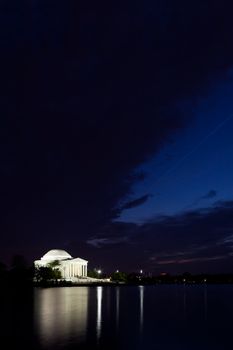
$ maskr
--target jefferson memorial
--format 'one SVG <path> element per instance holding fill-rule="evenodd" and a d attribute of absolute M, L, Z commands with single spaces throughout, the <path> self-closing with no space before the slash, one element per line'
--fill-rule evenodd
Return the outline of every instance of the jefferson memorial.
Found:
<path fill-rule="evenodd" d="M 70 280 L 74 278 L 87 277 L 87 267 L 88 261 L 85 260 L 80 258 L 74 258 L 68 253 L 64 250 L 62 250 L 54 249 L 49 251 L 38 260 L 34 261 L 35 267 L 48 266 L 50 262 L 57 261 L 59 262 L 58 268 L 61 272 L 62 278 L 66 280 Z"/>

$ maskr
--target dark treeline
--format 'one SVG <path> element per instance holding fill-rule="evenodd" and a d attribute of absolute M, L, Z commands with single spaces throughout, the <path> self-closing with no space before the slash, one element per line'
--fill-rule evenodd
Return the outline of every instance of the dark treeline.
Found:
<path fill-rule="evenodd" d="M 171 275 L 167 273 L 162 273 L 158 275 L 154 275 L 149 273 L 134 273 L 114 272 L 111 276 L 111 280 L 117 282 L 121 283 L 121 282 L 129 284 L 201 284 L 205 283 L 216 284 L 229 284 L 233 283 L 233 274 L 196 274 L 196 275 L 186 272 L 182 274 L 176 275 Z"/>
<path fill-rule="evenodd" d="M 113 275 L 112 281 L 120 281 L 124 282 L 128 284 L 201 284 L 205 283 L 214 284 L 233 284 L 233 274 L 201 274 L 193 275 L 189 273 L 185 273 L 178 275 L 163 274 L 155 275 L 150 274 L 146 275 L 135 273 L 126 274 L 123 280 L 121 276 L 119 280 L 117 276 Z"/>
<path fill-rule="evenodd" d="M 29 266 L 25 259 L 22 255 L 14 255 L 11 262 L 10 266 L 5 265 L 4 263 L 0 262 L 0 281 L 1 285 L 9 285 L 13 284 L 14 285 L 16 284 L 20 286 L 25 286 L 32 285 L 34 273 L 34 266 Z"/>
<path fill-rule="evenodd" d="M 188 272 L 177 275 L 172 275 L 168 273 L 155 274 L 143 272 L 134 272 L 128 273 L 120 271 L 116 271 L 110 274 L 97 273 L 97 270 L 88 270 L 88 277 L 95 278 L 98 285 L 98 278 L 100 281 L 107 278 L 111 284 L 134 284 L 138 285 L 143 284 L 201 284 L 205 283 L 210 284 L 233 284 L 233 274 L 226 273 L 216 274 L 209 274 L 205 273 L 201 274 L 192 274 Z M 73 285 L 73 282 L 62 280 L 59 268 L 59 262 L 52 263 L 47 267 L 35 268 L 34 265 L 28 265 L 24 257 L 20 255 L 15 255 L 12 259 L 10 266 L 6 266 L 4 263 L 0 262 L 0 284 L 8 286 L 15 285 L 24 287 L 25 286 L 30 286 L 37 285 L 41 286 L 54 285 Z"/>

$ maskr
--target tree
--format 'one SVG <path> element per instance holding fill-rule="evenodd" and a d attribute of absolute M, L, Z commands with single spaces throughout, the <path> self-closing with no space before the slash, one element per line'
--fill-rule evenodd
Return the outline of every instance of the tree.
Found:
<path fill-rule="evenodd" d="M 0 274 L 5 274 L 7 269 L 5 264 L 4 263 L 0 261 Z"/>
<path fill-rule="evenodd" d="M 100 278 L 100 277 L 96 269 L 92 270 L 88 270 L 87 275 L 88 277 L 95 278 Z"/>
<path fill-rule="evenodd" d="M 25 258 L 21 255 L 18 254 L 13 256 L 11 266 L 9 273 L 10 280 L 13 282 L 18 282 L 23 281 L 25 282 L 31 280 L 31 272 L 28 266 L 27 265 Z"/>
<path fill-rule="evenodd" d="M 52 262 L 47 265 L 49 266 L 44 266 L 36 267 L 35 270 L 34 276 L 37 282 L 42 282 L 55 281 L 53 280 L 57 281 L 57 280 L 62 278 L 61 273 L 61 271 L 57 268 L 55 267 L 60 265 L 60 263 L 59 262 Z"/>
<path fill-rule="evenodd" d="M 58 279 L 61 279 L 61 271 L 59 270 L 60 262 L 57 260 L 53 260 L 55 261 L 50 261 L 52 262 L 48 263 L 48 267 L 52 269 L 53 273 L 52 272 L 53 280 L 54 278 L 57 282 Z"/>
<path fill-rule="evenodd" d="M 126 273 L 118 271 L 113 273 L 112 272 L 111 279 L 112 281 L 121 282 L 126 282 L 127 278 L 127 277 Z"/>
<path fill-rule="evenodd" d="M 51 262 L 47 264 L 47 266 L 53 268 L 53 269 L 58 267 L 59 265 L 60 267 L 60 263 L 59 260 L 53 260 L 55 261 L 51 261 Z"/>
<path fill-rule="evenodd" d="M 5 278 L 7 274 L 7 269 L 5 264 L 1 262 L 0 263 L 0 278 L 1 280 Z"/>

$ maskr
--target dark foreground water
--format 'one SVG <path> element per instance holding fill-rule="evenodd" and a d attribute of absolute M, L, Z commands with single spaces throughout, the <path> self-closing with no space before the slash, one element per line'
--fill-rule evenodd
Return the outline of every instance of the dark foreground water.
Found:
<path fill-rule="evenodd" d="M 168 350 L 217 349 L 221 350 L 232 349 L 233 331 L 233 285 L 222 286 L 204 285 L 200 286 L 164 285 L 157 286 L 87 287 L 70 287 L 41 289 L 37 288 L 32 291 L 4 293 L 1 298 L 1 331 L 1 344 L 6 344 L 4 349 L 14 345 L 15 349 L 81 349 L 159 349 Z"/>

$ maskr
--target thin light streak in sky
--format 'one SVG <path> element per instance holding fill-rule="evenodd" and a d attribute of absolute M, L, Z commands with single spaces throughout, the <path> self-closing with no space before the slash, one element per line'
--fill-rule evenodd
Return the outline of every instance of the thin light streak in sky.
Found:
<path fill-rule="evenodd" d="M 196 153 L 201 152 L 200 148 L 204 145 L 216 134 L 224 127 L 228 126 L 227 123 L 232 120 L 233 114 L 229 114 L 227 118 L 220 122 L 213 128 L 208 132 L 206 132 L 204 137 L 188 152 L 178 160 L 167 170 L 163 172 L 163 174 L 158 176 L 156 180 L 156 178 L 147 179 L 149 183 L 145 184 L 147 193 L 153 194 L 156 190 L 156 186 L 162 182 L 167 177 L 172 174 L 177 170 L 177 175 L 181 174 L 180 167 L 187 161 Z M 154 212 L 154 209 L 151 207 L 153 203 L 152 200 L 150 204 L 145 204 L 145 209 L 149 207 L 149 211 L 143 213 L 143 210 L 140 215 L 136 207 L 136 211 L 132 210 L 132 212 L 122 215 L 121 219 L 125 220 L 124 217 L 126 217 L 126 221 L 134 221 L 142 225 L 145 221 L 145 217 L 149 218 L 153 214 L 149 214 L 149 212 Z M 185 204 L 185 206 L 182 205 L 180 208 L 181 211 L 189 209 L 190 205 Z M 174 184 L 174 177 L 172 180 Z M 197 200 L 195 197 L 195 201 Z"/>
<path fill-rule="evenodd" d="M 232 115 L 228 117 L 222 122 L 221 122 L 202 139 L 191 151 L 186 154 L 171 168 L 163 174 L 158 178 L 155 181 L 156 184 L 160 182 L 163 178 L 169 175 L 174 171 L 181 165 L 184 164 L 182 163 L 191 157 L 194 153 L 214 135 L 228 122 L 233 118 L 233 115 Z"/>

